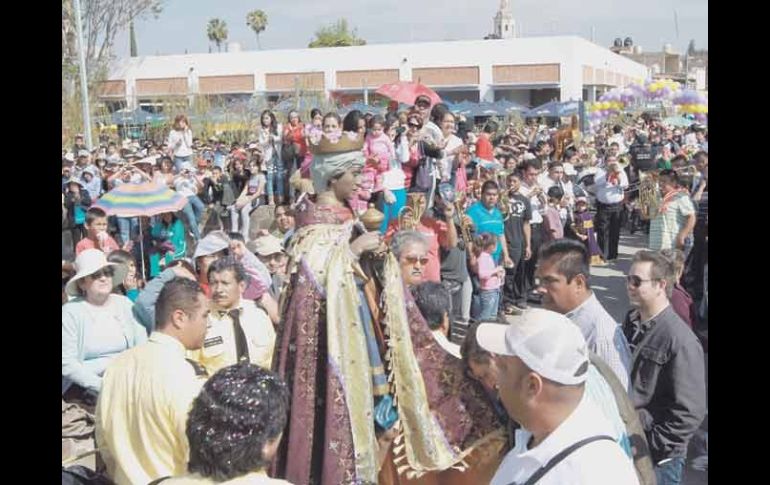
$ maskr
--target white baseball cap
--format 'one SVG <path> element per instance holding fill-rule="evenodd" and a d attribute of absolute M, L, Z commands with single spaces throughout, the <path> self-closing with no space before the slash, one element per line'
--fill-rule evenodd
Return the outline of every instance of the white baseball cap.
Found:
<path fill-rule="evenodd" d="M 482 348 L 495 354 L 518 357 L 532 370 L 546 379 L 565 385 L 576 385 L 585 382 L 588 372 L 589 354 L 586 342 L 578 327 L 562 314 L 542 309 L 528 309 L 520 315 L 507 317 L 509 324 L 485 323 L 479 325 L 476 335 L 477 341 Z"/>

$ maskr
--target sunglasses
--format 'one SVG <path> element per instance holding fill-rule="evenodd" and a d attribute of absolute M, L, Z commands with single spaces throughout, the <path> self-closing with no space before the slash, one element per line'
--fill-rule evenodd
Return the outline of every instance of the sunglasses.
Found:
<path fill-rule="evenodd" d="M 419 262 L 421 266 L 426 266 L 430 260 L 426 257 L 418 258 L 419 257 L 411 256 L 407 256 L 404 258 L 406 262 L 410 264 L 415 265 Z"/>
<path fill-rule="evenodd" d="M 635 288 L 638 288 L 645 282 L 657 281 L 659 279 L 644 279 L 636 275 L 627 275 L 626 278 L 627 284 Z"/>
<path fill-rule="evenodd" d="M 113 277 L 115 273 L 114 268 L 111 267 L 107 267 L 100 270 L 88 276 L 92 279 L 96 280 L 106 276 L 107 277 L 111 278 Z"/>
<path fill-rule="evenodd" d="M 426 109 L 430 107 L 431 106 L 430 103 L 422 102 L 418 102 L 415 106 L 422 109 Z"/>

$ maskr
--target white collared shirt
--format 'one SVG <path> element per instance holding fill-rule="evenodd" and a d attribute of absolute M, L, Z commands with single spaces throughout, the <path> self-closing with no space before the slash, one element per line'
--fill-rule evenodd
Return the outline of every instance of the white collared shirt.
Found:
<path fill-rule="evenodd" d="M 595 176 L 595 183 L 596 197 L 598 201 L 604 204 L 615 204 L 624 201 L 624 189 L 629 186 L 628 178 L 624 170 L 619 171 L 618 184 L 610 184 L 607 179 L 609 174 L 603 169 L 599 169 Z"/>
<path fill-rule="evenodd" d="M 537 446 L 531 449 L 526 449 L 532 434 L 523 428 L 515 431 L 515 447 L 506 455 L 492 480 L 490 485 L 506 485 L 512 482 L 522 484 L 553 457 L 566 448 L 583 439 L 599 435 L 613 436 L 613 428 L 593 402 L 585 394 L 572 414 Z M 631 461 L 616 442 L 607 440 L 598 440 L 583 446 L 565 458 L 544 475 L 537 483 L 541 485 L 638 485 L 639 481 Z"/>
<path fill-rule="evenodd" d="M 614 372 L 625 389 L 629 390 L 629 378 L 632 358 L 629 346 L 621 327 L 609 314 L 593 293 L 580 305 L 565 315 L 577 325 L 583 335 L 590 350 L 595 353 L 605 361 Z"/>
<path fill-rule="evenodd" d="M 444 350 L 458 359 L 462 359 L 460 350 L 460 346 L 451 342 L 447 338 L 441 330 L 433 330 L 432 333 L 434 338 L 437 342 Z"/>
<path fill-rule="evenodd" d="M 222 368 L 237 363 L 237 354 L 232 317 L 217 310 L 212 310 L 209 315 L 206 335 L 203 348 L 189 353 L 189 357 L 203 365 L 211 375 Z M 240 322 L 246 338 L 250 362 L 267 369 L 271 367 L 276 335 L 273 325 L 266 313 L 252 301 L 242 299 L 237 308 L 241 308 Z"/>

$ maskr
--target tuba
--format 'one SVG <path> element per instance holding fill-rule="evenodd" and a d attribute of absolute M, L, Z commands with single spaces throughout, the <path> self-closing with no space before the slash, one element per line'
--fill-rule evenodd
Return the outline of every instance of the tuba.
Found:
<path fill-rule="evenodd" d="M 399 211 L 398 218 L 398 226 L 399 230 L 415 230 L 425 211 L 427 206 L 426 199 L 426 194 L 421 192 L 407 193 L 407 198 L 406 205 Z"/>
<path fill-rule="evenodd" d="M 658 176 L 657 172 L 640 172 L 639 175 L 640 180 L 638 189 L 639 191 L 638 203 L 642 218 L 649 221 L 657 216 L 661 201 L 661 196 L 658 184 Z"/>

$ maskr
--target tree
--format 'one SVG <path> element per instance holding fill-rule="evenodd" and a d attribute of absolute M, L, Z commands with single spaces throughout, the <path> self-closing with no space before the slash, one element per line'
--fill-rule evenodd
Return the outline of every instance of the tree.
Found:
<path fill-rule="evenodd" d="M 687 51 L 687 55 L 692 56 L 696 55 L 695 40 L 691 39 L 688 45 Z"/>
<path fill-rule="evenodd" d="M 93 87 L 106 78 L 110 63 L 114 58 L 113 48 L 117 34 L 124 31 L 134 21 L 151 15 L 158 18 L 165 0 L 81 0 L 81 16 L 86 64 L 88 94 L 92 101 L 91 106 L 94 112 L 96 91 Z M 82 124 L 80 81 L 79 51 L 73 0 L 62 0 L 62 134 L 69 136 L 71 131 L 84 131 Z"/>
<path fill-rule="evenodd" d="M 341 19 L 336 22 L 320 28 L 315 33 L 316 38 L 308 44 L 310 48 L 327 47 L 358 46 L 367 44 L 365 40 L 357 37 L 357 33 L 356 29 L 350 31 L 346 19 Z"/>
<path fill-rule="evenodd" d="M 138 49 L 137 48 L 136 37 L 135 32 L 134 23 L 133 21 L 129 24 L 130 38 L 130 57 L 136 57 Z"/>
<path fill-rule="evenodd" d="M 162 10 L 164 0 L 81 0 L 82 23 L 89 84 L 103 76 L 112 58 L 115 37 L 135 20 L 150 15 L 157 17 Z M 78 66 L 78 49 L 73 0 L 62 0 L 62 65 L 63 81 L 77 78 Z"/>
<path fill-rule="evenodd" d="M 255 32 L 257 39 L 257 44 L 259 49 L 261 49 L 259 34 L 265 30 L 268 22 L 268 18 L 266 14 L 261 10 L 255 10 L 248 13 L 246 17 L 246 22 L 249 27 Z"/>
<path fill-rule="evenodd" d="M 221 52 L 221 47 L 222 43 L 226 41 L 228 36 L 228 31 L 226 23 L 223 19 L 215 18 L 209 21 L 207 28 L 207 33 L 208 39 L 216 44 L 219 52 Z"/>

